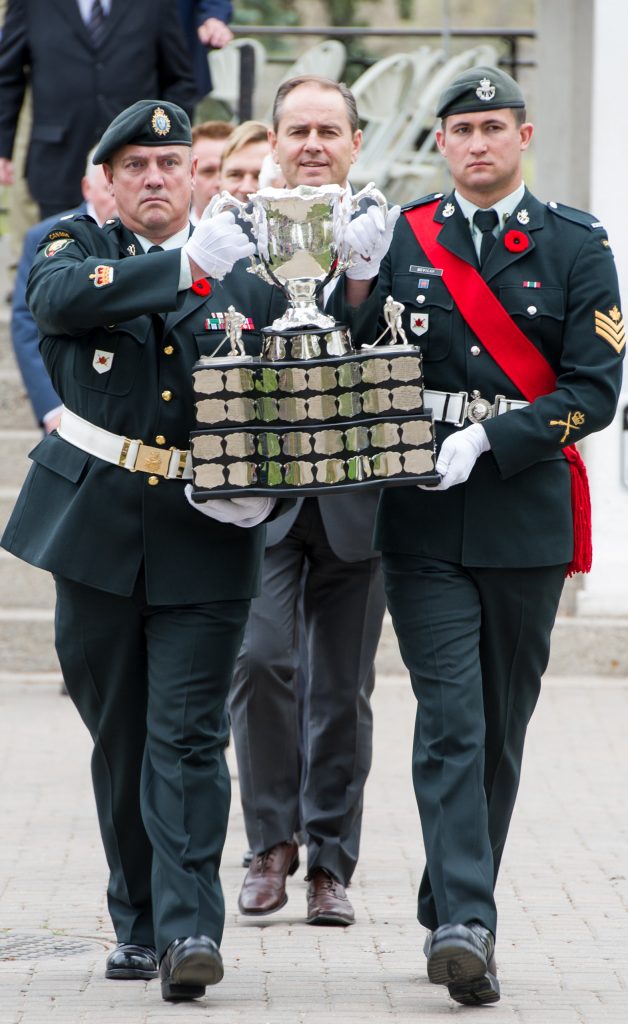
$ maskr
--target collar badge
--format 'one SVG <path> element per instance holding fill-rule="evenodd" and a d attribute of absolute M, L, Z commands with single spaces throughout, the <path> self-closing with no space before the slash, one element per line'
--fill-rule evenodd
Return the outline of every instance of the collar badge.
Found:
<path fill-rule="evenodd" d="M 448 218 L 454 215 L 455 211 L 455 206 L 452 202 L 446 204 L 442 211 L 443 217 Z"/>
<path fill-rule="evenodd" d="M 517 212 L 516 218 L 519 223 L 523 225 L 527 225 L 530 221 L 530 217 L 528 212 L 526 209 L 522 209 Z"/>

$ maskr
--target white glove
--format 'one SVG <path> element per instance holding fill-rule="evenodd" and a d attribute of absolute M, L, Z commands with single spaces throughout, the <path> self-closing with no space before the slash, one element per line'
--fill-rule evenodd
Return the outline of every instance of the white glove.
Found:
<path fill-rule="evenodd" d="M 392 206 L 385 215 L 377 205 L 370 205 L 366 212 L 351 220 L 344 228 L 342 243 L 343 255 L 352 259 L 353 263 L 346 271 L 346 277 L 355 280 L 366 280 L 377 276 L 381 262 L 390 246 L 395 225 L 400 214 L 400 205 Z"/>
<path fill-rule="evenodd" d="M 436 472 L 441 475 L 441 480 L 436 486 L 418 485 L 422 490 L 445 490 L 454 485 L 464 483 L 468 478 L 478 458 L 482 453 L 490 450 L 490 443 L 482 424 L 474 424 L 447 437 L 441 447 L 436 464 Z"/>
<path fill-rule="evenodd" d="M 184 252 L 209 276 L 221 281 L 237 261 L 255 253 L 255 247 L 237 222 L 233 213 L 225 211 L 212 217 L 203 217 L 188 240 L 183 247 Z"/>
<path fill-rule="evenodd" d="M 186 498 L 189 504 L 204 515 L 221 522 L 237 525 L 243 528 L 249 528 L 257 525 L 265 520 L 273 509 L 276 499 L 270 497 L 246 495 L 227 499 L 223 498 L 210 499 L 201 503 L 194 502 L 192 495 L 192 487 L 189 483 L 184 489 Z"/>

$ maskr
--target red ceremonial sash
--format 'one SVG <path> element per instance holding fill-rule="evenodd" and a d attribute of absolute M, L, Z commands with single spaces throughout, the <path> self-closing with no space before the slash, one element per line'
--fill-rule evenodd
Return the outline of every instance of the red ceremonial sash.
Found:
<path fill-rule="evenodd" d="M 476 269 L 460 257 L 446 249 L 437 241 L 442 225 L 432 219 L 436 203 L 429 203 L 406 212 L 405 216 L 416 238 L 432 265 L 443 269 L 442 279 L 463 318 L 495 361 L 529 402 L 556 389 L 556 375 L 547 360 L 515 323 Z M 563 452 L 570 464 L 572 513 L 574 530 L 574 553 L 566 574 L 590 571 L 592 558 L 590 495 L 585 465 L 574 444 L 563 448 Z"/>

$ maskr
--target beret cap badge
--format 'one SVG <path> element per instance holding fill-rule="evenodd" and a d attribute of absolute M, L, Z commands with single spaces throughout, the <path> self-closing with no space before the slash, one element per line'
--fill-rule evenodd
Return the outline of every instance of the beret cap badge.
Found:
<path fill-rule="evenodd" d="M 489 77 L 485 77 L 480 80 L 477 90 L 476 88 L 476 94 L 479 99 L 484 102 L 489 102 L 495 97 L 496 89 L 491 83 Z"/>
<path fill-rule="evenodd" d="M 169 134 L 171 127 L 171 123 L 170 119 L 162 107 L 158 107 L 154 110 L 151 122 L 155 134 L 163 137 Z"/>

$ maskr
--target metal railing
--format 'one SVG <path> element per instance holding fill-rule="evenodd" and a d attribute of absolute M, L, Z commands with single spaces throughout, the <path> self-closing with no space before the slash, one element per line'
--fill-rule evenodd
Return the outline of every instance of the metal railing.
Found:
<path fill-rule="evenodd" d="M 519 68 L 534 67 L 535 61 L 521 56 L 521 41 L 536 39 L 536 30 L 526 28 L 502 28 L 493 26 L 478 28 L 452 28 L 446 25 L 441 28 L 420 28 L 416 27 L 390 28 L 377 28 L 342 26 L 316 26 L 312 27 L 290 26 L 248 26 L 231 26 L 235 36 L 258 38 L 299 38 L 314 37 L 346 41 L 367 39 L 437 40 L 447 57 L 450 53 L 452 41 L 458 39 L 481 40 L 498 40 L 505 44 L 506 52 L 499 62 L 516 79 Z M 239 121 L 249 119 L 252 115 L 255 67 L 253 48 L 244 46 L 241 50 Z M 349 61 L 364 69 L 377 61 L 378 56 L 352 55 Z M 269 52 L 268 62 L 289 65 L 295 58 Z"/>

